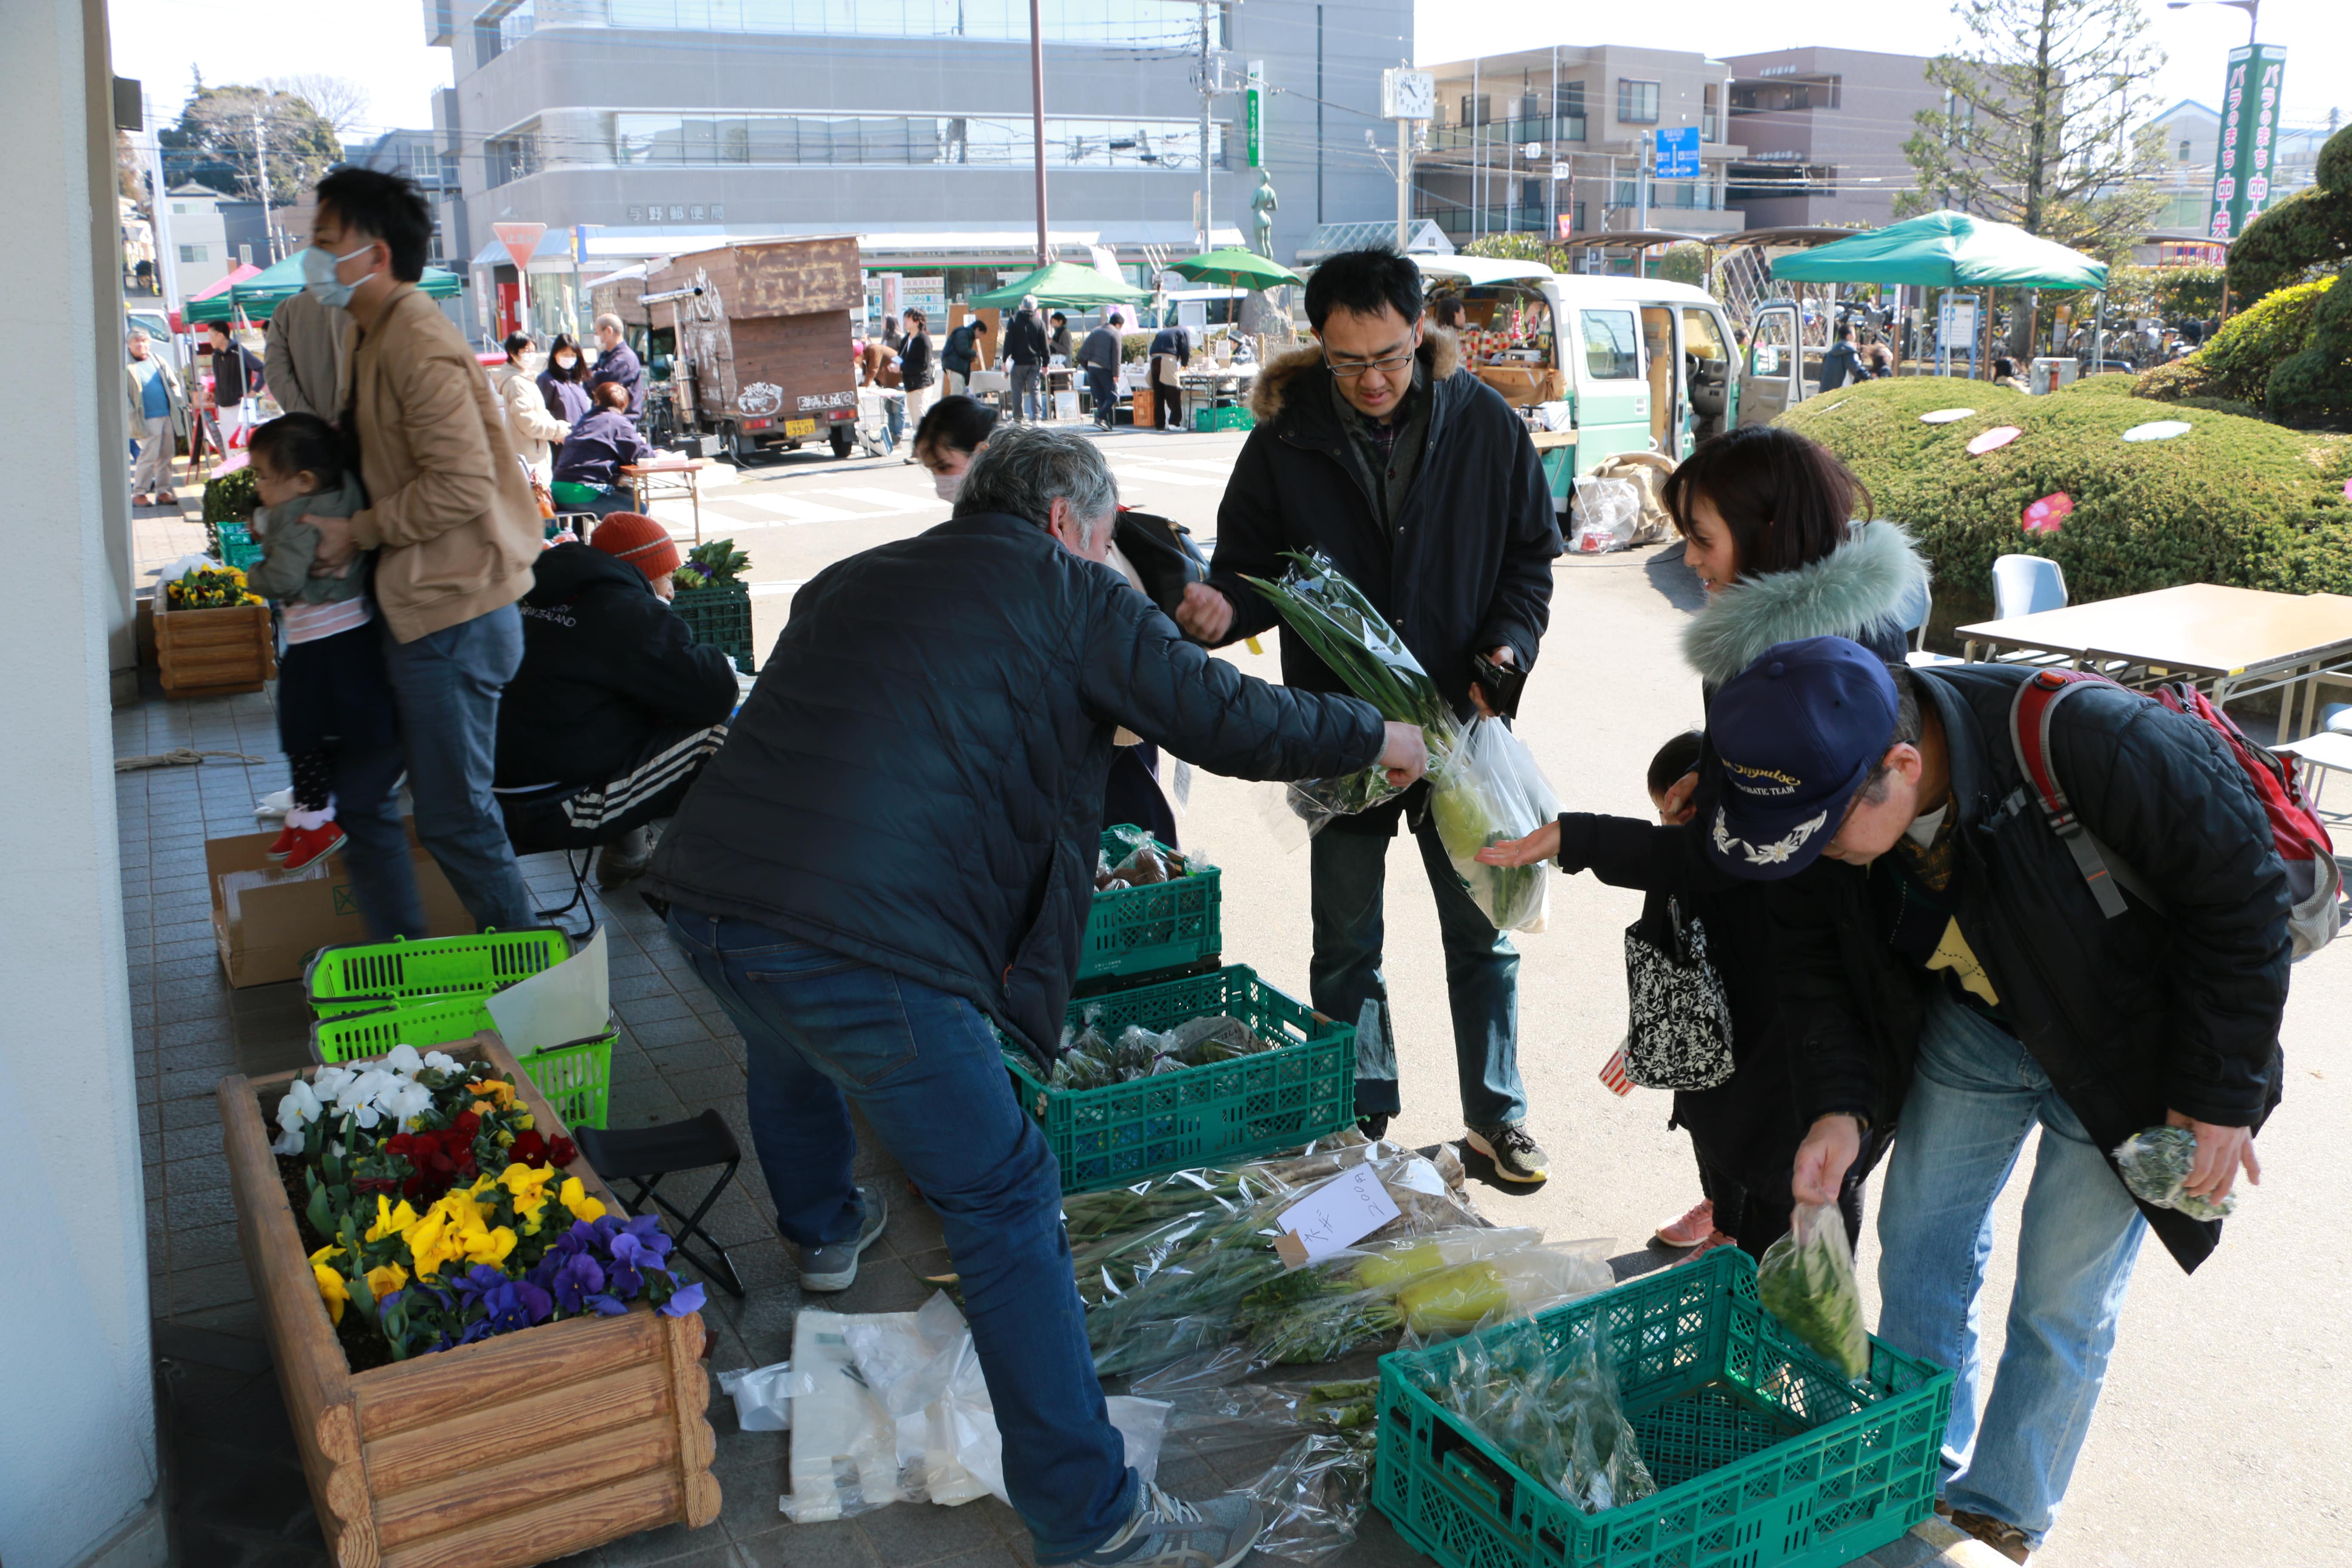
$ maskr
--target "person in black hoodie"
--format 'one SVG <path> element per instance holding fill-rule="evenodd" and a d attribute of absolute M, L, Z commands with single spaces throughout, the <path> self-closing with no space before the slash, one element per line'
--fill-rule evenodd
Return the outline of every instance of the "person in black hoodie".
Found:
<path fill-rule="evenodd" d="M 614 512 L 595 531 L 591 544 L 562 543 L 544 551 L 534 566 L 535 585 L 520 604 L 525 643 L 522 661 L 499 706 L 495 790 L 518 853 L 600 845 L 599 883 L 612 888 L 642 871 L 650 854 L 647 824 L 670 815 L 724 738 L 739 692 L 734 669 L 723 649 L 698 642 L 667 606 L 680 556 L 666 530 L 650 517 Z"/>
<path fill-rule="evenodd" d="M 1049 355 L 1049 335 L 1034 296 L 1025 296 L 1006 327 L 1003 342 L 1003 363 L 1011 370 L 1010 416 L 1013 421 L 1042 420 L 1045 417 L 1045 371 Z"/>

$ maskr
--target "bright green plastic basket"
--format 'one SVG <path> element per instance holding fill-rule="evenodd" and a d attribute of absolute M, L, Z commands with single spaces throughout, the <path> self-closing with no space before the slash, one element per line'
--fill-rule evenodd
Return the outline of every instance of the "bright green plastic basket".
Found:
<path fill-rule="evenodd" d="M 1222 951 L 1220 873 L 1214 867 L 1203 867 L 1172 881 L 1095 894 L 1083 939 L 1077 981 L 1081 990 L 1095 989 L 1087 984 L 1115 977 L 1122 986 L 1215 963 Z M 1116 860 L 1126 853 L 1129 844 L 1105 832 L 1099 847 Z"/>
<path fill-rule="evenodd" d="M 496 1027 L 483 997 L 465 995 L 320 1019 L 311 1026 L 312 1056 L 324 1065 L 380 1058 L 402 1043 L 424 1050 L 457 1042 Z M 609 1024 L 604 1035 L 520 1058 L 520 1065 L 549 1100 L 566 1127 L 604 1129 L 608 1118 L 612 1052 L 618 1029 Z"/>
<path fill-rule="evenodd" d="M 1060 1168 L 1064 1192 L 1095 1190 L 1192 1166 L 1232 1163 L 1303 1143 L 1354 1121 L 1355 1029 L 1322 1017 L 1261 980 L 1246 966 L 1234 964 L 1202 975 L 1073 1001 L 1066 1018 L 1074 1030 L 1090 1022 L 1112 1040 L 1130 1024 L 1160 1031 L 1195 1016 L 1225 1013 L 1278 1047 L 1257 1055 L 1087 1090 L 1047 1089 L 1026 1054 L 1005 1052 L 1020 1100 L 1040 1122 Z"/>
<path fill-rule="evenodd" d="M 1752 1259 L 1727 1247 L 1690 1264 L 1664 1269 L 1486 1334 L 1538 1331 L 1547 1350 L 1564 1355 L 1597 1317 L 1612 1347 L 1623 1407 L 1659 1491 L 1604 1513 L 1590 1515 L 1549 1490 L 1423 1390 L 1422 1377 L 1444 1375 L 1456 1346 L 1392 1353 L 1381 1360 L 1378 1454 L 1372 1498 L 1409 1542 L 1446 1568 L 1832 1568 L 1889 1543 L 1929 1516 L 1955 1378 L 1950 1372 L 1872 1340 L 1868 1376 L 1850 1383 L 1817 1357 L 1759 1305 Z"/>
<path fill-rule="evenodd" d="M 572 955 L 571 940 L 560 928 L 545 927 L 511 931 L 488 931 L 476 935 L 329 947 L 313 955 L 305 971 L 305 994 L 315 1014 L 323 1017 L 424 1001 L 460 996 L 478 998 L 553 966 Z"/>

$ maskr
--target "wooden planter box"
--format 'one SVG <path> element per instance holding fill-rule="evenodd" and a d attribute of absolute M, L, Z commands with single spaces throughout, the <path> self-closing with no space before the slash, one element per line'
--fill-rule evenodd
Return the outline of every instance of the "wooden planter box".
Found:
<path fill-rule="evenodd" d="M 168 697 L 203 697 L 257 690 L 276 673 L 271 614 L 267 605 L 173 611 L 160 606 L 153 616 L 155 647 L 163 690 Z"/>
<path fill-rule="evenodd" d="M 715 1441 L 704 1415 L 709 1392 L 700 1315 L 664 1318 L 640 1301 L 625 1316 L 567 1320 L 355 1373 L 350 1368 L 317 1288 L 271 1152 L 265 1109 L 303 1071 L 263 1078 L 226 1077 L 217 1091 L 242 1247 L 261 1305 L 281 1388 L 328 1548 L 340 1568 L 520 1568 L 664 1524 L 706 1525 L 719 1517 L 720 1489 L 709 1473 Z M 493 1033 L 443 1049 L 502 1069 L 544 1130 L 562 1124 Z M 582 1158 L 567 1169 L 610 1207 L 624 1207 Z"/>

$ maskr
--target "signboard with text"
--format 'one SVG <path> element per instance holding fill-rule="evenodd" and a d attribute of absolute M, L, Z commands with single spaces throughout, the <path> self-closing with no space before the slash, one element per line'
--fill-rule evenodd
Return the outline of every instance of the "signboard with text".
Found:
<path fill-rule="evenodd" d="M 1695 179 L 1701 174 L 1699 132 L 1697 126 L 1675 129 L 1661 128 L 1654 132 L 1655 150 L 1655 175 L 1662 179 Z"/>
<path fill-rule="evenodd" d="M 2266 209 L 2270 197 L 2285 49 L 2281 46 L 2252 44 L 2230 51 L 2208 232 L 2210 238 L 2235 238 L 2251 218 Z"/>
<path fill-rule="evenodd" d="M 1247 165 L 1254 168 L 1264 167 L 1262 144 L 1265 89 L 1263 61 L 1250 61 L 1245 88 L 1245 129 Z"/>

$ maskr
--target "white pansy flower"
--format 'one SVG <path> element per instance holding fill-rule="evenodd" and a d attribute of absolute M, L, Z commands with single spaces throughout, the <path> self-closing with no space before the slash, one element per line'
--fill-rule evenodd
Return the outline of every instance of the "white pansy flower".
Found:
<path fill-rule="evenodd" d="M 459 1063 L 446 1053 L 436 1050 L 424 1053 L 423 1061 L 424 1068 L 453 1073 L 459 1069 Z"/>
<path fill-rule="evenodd" d="M 295 1156 L 303 1153 L 306 1140 L 299 1127 L 285 1131 L 271 1143 L 272 1152 L 281 1155 Z"/>
<path fill-rule="evenodd" d="M 433 1101 L 431 1091 L 413 1080 L 404 1082 L 382 1097 L 378 1102 L 379 1109 L 403 1126 L 430 1110 Z"/>
<path fill-rule="evenodd" d="M 282 1131 L 299 1135 L 302 1127 L 320 1114 L 321 1103 L 311 1085 L 298 1079 L 291 1083 L 278 1108 L 277 1120 Z"/>
<path fill-rule="evenodd" d="M 425 1060 L 414 1047 L 406 1044 L 398 1044 L 384 1058 L 383 1068 L 404 1078 L 412 1078 L 424 1068 Z"/>

